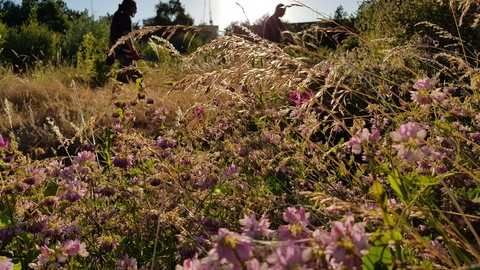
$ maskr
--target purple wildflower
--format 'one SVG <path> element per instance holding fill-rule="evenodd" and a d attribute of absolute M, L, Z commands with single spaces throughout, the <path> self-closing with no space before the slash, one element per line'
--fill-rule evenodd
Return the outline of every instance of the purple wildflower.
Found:
<path fill-rule="evenodd" d="M 374 143 L 378 140 L 379 136 L 380 135 L 378 130 L 374 130 L 371 134 L 370 131 L 366 128 L 365 127 L 362 131 L 358 131 L 353 138 L 349 141 L 348 145 L 352 148 L 352 152 L 355 154 L 360 154 L 362 150 L 362 145 L 365 145 L 370 142 L 370 143 Z"/>
<path fill-rule="evenodd" d="M 415 122 L 409 122 L 409 123 L 401 125 L 398 131 L 390 132 L 390 137 L 395 141 L 401 143 L 392 145 L 392 147 L 398 150 L 398 156 L 408 160 L 408 161 L 413 162 L 417 161 L 421 159 L 423 155 L 428 153 L 427 149 L 422 148 L 422 142 L 425 138 L 427 134 L 426 130 L 420 128 L 419 124 Z"/>
<path fill-rule="evenodd" d="M 266 217 L 266 214 L 264 213 L 261 218 L 258 222 L 254 213 L 250 217 L 246 214 L 244 214 L 244 218 L 239 221 L 240 225 L 242 225 L 243 233 L 241 234 L 250 237 L 254 239 L 260 239 L 264 237 L 270 237 L 273 235 L 274 231 L 269 229 L 270 223 Z"/>
<path fill-rule="evenodd" d="M 204 113 L 204 108 L 202 107 L 198 108 L 194 108 L 192 111 L 194 115 L 198 118 L 201 118 Z"/>
<path fill-rule="evenodd" d="M 88 164 L 86 163 L 95 164 L 96 160 L 95 158 L 95 154 L 91 152 L 87 151 L 83 151 L 79 153 L 78 152 L 77 156 L 73 157 L 72 163 L 74 164 L 83 165 Z"/>
<path fill-rule="evenodd" d="M 13 267 L 14 265 L 11 259 L 6 257 L 0 256 L 0 270 L 13 270 Z"/>
<path fill-rule="evenodd" d="M 325 253 L 328 260 L 334 269 L 341 269 L 345 268 L 350 269 L 362 269 L 362 257 L 368 253 L 371 247 L 368 243 L 369 237 L 364 228 L 365 223 L 354 223 L 354 218 L 351 214 L 347 214 L 345 223 L 336 221 L 331 223 L 331 232 L 323 234 L 323 240 L 326 245 Z"/>
<path fill-rule="evenodd" d="M 238 174 L 241 170 L 236 164 L 233 164 L 227 168 L 223 171 L 222 176 L 225 178 Z"/>
<path fill-rule="evenodd" d="M 253 255 L 252 239 L 250 237 L 239 235 L 224 228 L 219 228 L 218 234 L 215 238 L 215 244 L 213 249 L 209 251 L 209 258 L 213 261 L 225 260 L 230 263 L 239 268 L 242 263 L 250 259 Z"/>
<path fill-rule="evenodd" d="M 155 100 L 151 98 L 149 98 L 148 100 L 147 98 L 146 104 L 151 105 L 155 103 Z"/>
<path fill-rule="evenodd" d="M 128 254 L 126 254 L 122 259 L 117 261 L 117 270 L 136 270 L 137 268 L 137 262 L 135 258 L 129 258 Z"/>
<path fill-rule="evenodd" d="M 100 250 L 108 252 L 114 250 L 118 247 L 120 238 L 119 236 L 102 236 L 97 239 L 98 242 L 100 247 Z"/>
<path fill-rule="evenodd" d="M 160 136 L 158 137 L 156 142 L 157 146 L 163 149 L 173 149 L 176 145 L 177 141 L 171 138 L 167 135 L 163 135 L 165 136 Z"/>
<path fill-rule="evenodd" d="M 444 92 L 442 92 L 440 88 L 435 89 L 435 84 L 427 77 L 414 83 L 413 88 L 418 91 L 410 91 L 412 100 L 421 106 L 427 105 L 436 102 L 442 102 L 445 100 L 446 96 Z"/>
<path fill-rule="evenodd" d="M 0 241 L 5 242 L 7 242 L 11 240 L 17 236 L 21 233 L 21 230 L 17 227 L 7 227 L 3 228 L 0 228 Z"/>
<path fill-rule="evenodd" d="M 126 157 L 117 155 L 118 156 L 113 157 L 112 162 L 113 165 L 120 168 L 127 168 L 133 165 L 133 155 L 127 155 Z"/>
<path fill-rule="evenodd" d="M 302 251 L 299 246 L 296 246 L 293 241 L 289 240 L 286 246 L 282 243 L 277 245 L 273 254 L 269 255 L 267 258 L 267 262 L 272 265 L 272 269 L 302 269 L 301 267 L 304 262 L 302 260 Z"/>
<path fill-rule="evenodd" d="M 296 106 L 298 106 L 308 101 L 314 97 L 314 93 L 312 91 L 306 90 L 299 94 L 298 92 L 294 92 L 289 96 L 290 100 L 294 102 Z"/>
<path fill-rule="evenodd" d="M 0 148 L 7 148 L 9 144 L 9 142 L 4 140 L 2 135 L 0 133 Z"/>

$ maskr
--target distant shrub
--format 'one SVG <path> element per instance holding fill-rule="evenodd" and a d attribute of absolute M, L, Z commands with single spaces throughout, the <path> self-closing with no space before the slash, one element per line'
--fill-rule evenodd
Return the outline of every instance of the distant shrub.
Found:
<path fill-rule="evenodd" d="M 108 17 L 101 17 L 97 20 L 87 14 L 83 14 L 79 19 L 74 22 L 71 26 L 66 33 L 61 45 L 65 56 L 75 59 L 80 45 L 84 39 L 84 36 L 89 33 L 96 39 L 107 39 L 109 36 L 109 27 L 110 21 Z M 109 48 L 106 44 L 102 49 L 106 51 Z"/>
<path fill-rule="evenodd" d="M 23 25 L 19 28 L 10 28 L 4 44 L 3 60 L 8 63 L 9 62 L 17 69 L 23 69 L 30 65 L 40 61 L 52 61 L 56 56 L 56 54 L 60 40 L 60 35 L 50 30 L 49 30 L 47 26 L 41 25 L 36 21 L 32 20 L 27 24 Z"/>
<path fill-rule="evenodd" d="M 0 23 L 0 59 L 2 59 L 3 46 L 5 42 L 6 38 L 8 34 L 8 29 L 6 25 L 2 23 Z"/>
<path fill-rule="evenodd" d="M 104 85 L 108 80 L 106 74 L 110 68 L 105 64 L 106 52 L 105 48 L 108 48 L 107 42 L 107 38 L 97 38 L 90 32 L 83 36 L 83 40 L 77 51 L 77 70 L 85 73 L 92 86 Z"/>
<path fill-rule="evenodd" d="M 449 32 L 452 36 L 459 37 L 459 33 L 462 39 L 476 48 L 478 48 L 478 42 L 479 30 L 471 27 L 467 24 L 462 24 L 460 28 L 460 17 L 465 21 L 472 21 L 477 10 L 473 7 L 467 12 L 463 14 L 457 3 L 451 3 L 452 7 L 444 1 L 428 0 L 405 1 L 401 0 L 373 0 L 369 1 L 364 1 L 359 7 L 357 14 L 356 28 L 365 36 L 376 38 L 390 37 L 408 39 L 419 33 L 423 36 L 438 37 L 451 44 L 454 38 L 444 34 Z M 439 27 L 427 27 L 417 24 L 421 22 L 428 22 Z M 438 31 L 443 28 L 446 31 Z"/>

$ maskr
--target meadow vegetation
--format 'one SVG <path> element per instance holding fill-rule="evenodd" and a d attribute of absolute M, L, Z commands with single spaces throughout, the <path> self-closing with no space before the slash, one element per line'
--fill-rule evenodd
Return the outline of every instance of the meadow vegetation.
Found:
<path fill-rule="evenodd" d="M 480 262 L 480 165 L 480 83 L 476 20 L 478 6 L 471 1 L 417 0 L 406 6 L 406 1 L 364 0 L 354 17 L 330 20 L 299 33 L 289 33 L 294 41 L 282 46 L 264 40 L 242 25 L 244 35 L 227 33 L 189 52 L 179 52 L 168 40 L 177 32 L 194 37 L 201 30 L 191 26 L 149 26 L 132 33 L 142 54 L 152 60 L 139 62 L 145 77 L 144 84 L 117 84 L 113 78 L 117 70 L 104 65 L 106 41 L 92 32 L 82 33 L 74 58 L 61 56 L 20 62 L 0 68 L 0 158 L 0 269 L 476 269 Z M 334 28 L 345 33 L 334 49 L 324 47 L 318 34 Z M 35 21 L 15 31 L 51 31 Z M 52 33 L 49 44 L 69 43 Z M 0 23 L 0 33 L 11 35 L 12 29 Z M 4 60 L 10 57 L 5 46 L 0 56 Z M 83 22 L 107 24 L 80 16 Z M 65 33 L 73 38 L 80 36 L 72 30 Z M 11 43 L 0 38 L 0 46 Z"/>

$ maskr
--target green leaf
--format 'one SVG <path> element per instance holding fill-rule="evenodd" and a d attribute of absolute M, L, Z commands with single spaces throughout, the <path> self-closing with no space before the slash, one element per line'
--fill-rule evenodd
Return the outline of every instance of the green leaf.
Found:
<path fill-rule="evenodd" d="M 168 85 L 172 86 L 176 84 L 176 82 L 174 81 L 166 81 L 162 84 L 167 85 Z"/>
<path fill-rule="evenodd" d="M 395 170 L 393 175 L 388 175 L 388 177 L 390 184 L 392 188 L 397 194 L 401 201 L 406 205 L 408 205 L 410 201 L 408 192 L 399 175 L 397 171 L 396 172 Z"/>
<path fill-rule="evenodd" d="M 366 270 L 384 270 L 382 269 L 388 270 L 393 269 L 393 262 L 391 250 L 388 244 L 390 238 L 386 235 L 376 235 L 377 239 L 372 242 L 373 246 L 370 250 L 368 254 L 363 258 L 363 269 Z"/>
<path fill-rule="evenodd" d="M 52 181 L 47 184 L 47 187 L 44 192 L 44 196 L 46 197 L 55 196 L 57 192 L 58 186 L 58 184 Z"/>
<path fill-rule="evenodd" d="M 439 179 L 434 177 L 424 176 L 416 176 L 412 178 L 412 183 L 423 185 L 435 185 L 439 183 Z"/>
<path fill-rule="evenodd" d="M 6 210 L 2 212 L 0 212 L 0 228 L 4 227 L 8 224 L 11 219 L 11 218 L 6 212 Z"/>
<path fill-rule="evenodd" d="M 22 269 L 22 265 L 20 261 L 19 263 L 16 263 L 13 268 L 13 270 L 21 270 Z"/>

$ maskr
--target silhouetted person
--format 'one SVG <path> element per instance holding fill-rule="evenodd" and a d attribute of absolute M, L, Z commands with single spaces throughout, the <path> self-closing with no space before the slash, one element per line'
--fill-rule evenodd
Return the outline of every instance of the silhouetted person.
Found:
<path fill-rule="evenodd" d="M 281 41 L 281 32 L 286 30 L 285 26 L 283 24 L 280 19 L 280 17 L 283 17 L 285 13 L 285 6 L 282 4 L 278 4 L 275 9 L 275 13 L 266 20 L 264 26 L 263 33 L 263 37 L 273 42 L 280 43 Z"/>
<path fill-rule="evenodd" d="M 122 4 L 120 4 L 118 10 L 114 13 L 110 28 L 109 49 L 123 36 L 125 36 L 133 31 L 133 29 L 131 17 L 134 17 L 137 12 L 137 5 L 135 0 L 123 0 Z M 117 46 L 114 50 L 115 58 L 120 62 L 120 68 L 131 67 L 136 67 L 136 61 L 141 58 L 134 46 L 133 38 L 129 38 L 124 43 Z M 137 78 L 143 78 L 143 75 L 137 68 L 123 72 L 117 73 L 117 81 L 128 84 L 130 79 L 135 83 Z"/>

